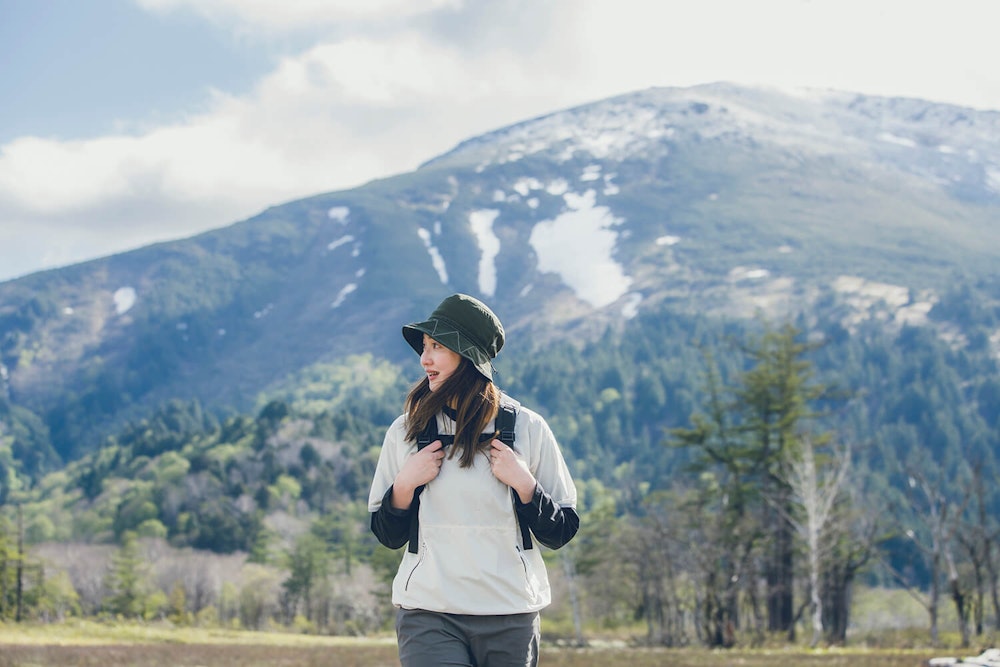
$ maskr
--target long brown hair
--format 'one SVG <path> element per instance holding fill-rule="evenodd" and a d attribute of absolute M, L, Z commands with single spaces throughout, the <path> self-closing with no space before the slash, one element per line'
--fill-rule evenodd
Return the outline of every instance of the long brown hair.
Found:
<path fill-rule="evenodd" d="M 436 419 L 436 415 L 446 406 L 454 408 L 456 412 L 456 429 L 454 446 L 447 456 L 452 459 L 457 449 L 461 451 L 460 467 L 471 467 L 478 452 L 487 448 L 488 444 L 479 442 L 479 436 L 498 413 L 500 401 L 500 390 L 476 370 L 475 366 L 463 357 L 455 373 L 445 381 L 439 389 L 432 392 L 426 376 L 412 387 L 405 401 L 406 422 L 407 426 L 406 439 L 411 441 L 417 438 L 431 419 Z"/>

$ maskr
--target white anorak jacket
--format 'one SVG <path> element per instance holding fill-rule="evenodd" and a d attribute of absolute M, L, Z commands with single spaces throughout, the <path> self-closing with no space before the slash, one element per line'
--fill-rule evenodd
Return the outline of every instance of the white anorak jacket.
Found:
<path fill-rule="evenodd" d="M 516 614 L 541 610 L 551 602 L 549 581 L 537 542 L 524 548 L 511 489 L 493 476 L 487 451 L 478 453 L 473 466 L 460 468 L 458 452 L 453 458 L 445 457 L 438 476 L 424 487 L 418 504 L 419 542 L 416 553 L 406 550 L 392 586 L 392 603 L 398 607 L 456 614 L 485 615 Z M 524 459 L 537 482 L 533 503 L 536 508 L 576 508 L 576 489 L 553 434 L 542 416 L 522 406 L 518 408 L 513 449 Z M 391 486 L 407 458 L 417 452 L 416 442 L 405 440 L 405 415 L 398 417 L 386 432 L 369 497 L 369 511 L 376 514 L 385 502 L 388 512 L 403 518 L 410 510 L 398 510 L 388 505 Z M 443 414 L 437 415 L 439 434 L 454 434 L 455 423 Z M 532 504 L 522 505 L 517 505 L 530 513 Z M 492 424 L 485 432 L 493 433 Z"/>

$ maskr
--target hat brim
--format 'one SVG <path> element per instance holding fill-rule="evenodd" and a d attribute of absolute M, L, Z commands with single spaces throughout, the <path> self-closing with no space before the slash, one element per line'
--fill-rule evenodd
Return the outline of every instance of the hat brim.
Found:
<path fill-rule="evenodd" d="M 469 360 L 487 380 L 493 382 L 493 367 L 489 357 L 471 338 L 452 323 L 442 318 L 433 318 L 424 322 L 414 323 L 403 326 L 402 331 L 405 340 L 420 355 L 423 351 L 423 339 L 424 333 L 454 352 Z"/>

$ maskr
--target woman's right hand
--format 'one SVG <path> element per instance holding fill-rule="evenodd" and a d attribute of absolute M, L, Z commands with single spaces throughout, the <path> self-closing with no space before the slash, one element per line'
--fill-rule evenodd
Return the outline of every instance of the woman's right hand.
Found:
<path fill-rule="evenodd" d="M 404 510 L 410 507 L 416 488 L 433 480 L 439 474 L 445 454 L 441 440 L 436 440 L 426 447 L 420 450 L 408 458 L 395 478 L 391 503 L 394 508 Z"/>

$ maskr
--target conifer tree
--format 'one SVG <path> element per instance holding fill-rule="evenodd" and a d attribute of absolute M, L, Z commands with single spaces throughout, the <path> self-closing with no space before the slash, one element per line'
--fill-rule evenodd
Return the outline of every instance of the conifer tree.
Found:
<path fill-rule="evenodd" d="M 746 436 L 747 454 L 754 476 L 759 479 L 768 501 L 761 506 L 764 516 L 762 523 L 770 532 L 767 540 L 768 552 L 764 562 L 764 572 L 767 584 L 768 629 L 773 632 L 787 632 L 792 639 L 794 632 L 794 528 L 789 520 L 792 515 L 791 489 L 786 481 L 788 464 L 796 458 L 801 446 L 799 440 L 806 420 L 815 416 L 809 405 L 824 393 L 824 387 L 811 383 L 812 364 L 803 358 L 811 346 L 800 341 L 801 332 L 789 323 L 776 330 L 767 328 L 762 335 L 750 341 L 745 350 L 753 366 L 742 374 L 736 391 L 737 403 L 742 414 L 742 430 Z"/>
<path fill-rule="evenodd" d="M 118 550 L 113 554 L 107 578 L 107 587 L 109 594 L 105 601 L 105 607 L 108 612 L 126 617 L 141 617 L 145 609 L 146 574 L 136 535 L 130 531 L 122 535 L 122 543 Z"/>
<path fill-rule="evenodd" d="M 739 553 L 744 557 L 763 549 L 760 566 L 766 585 L 767 630 L 787 633 L 791 639 L 794 632 L 794 616 L 795 530 L 789 520 L 793 511 L 786 470 L 797 455 L 806 422 L 816 416 L 810 405 L 824 394 L 826 388 L 812 382 L 812 364 L 804 357 L 814 346 L 801 341 L 801 331 L 788 323 L 776 330 L 767 325 L 760 335 L 748 339 L 741 349 L 748 365 L 726 386 L 713 359 L 708 357 L 705 407 L 691 416 L 692 427 L 671 430 L 673 444 L 695 448 L 698 452 L 693 469 L 706 474 L 700 478 L 712 482 L 703 488 L 703 506 L 719 508 L 714 517 L 721 527 L 716 534 L 730 542 L 719 551 L 722 570 L 705 579 L 720 590 L 706 591 L 710 598 L 719 600 L 709 634 L 721 645 L 729 625 L 738 626 L 736 584 L 745 565 L 733 559 Z M 755 592 L 751 591 L 753 614 L 757 616 Z"/>

